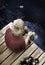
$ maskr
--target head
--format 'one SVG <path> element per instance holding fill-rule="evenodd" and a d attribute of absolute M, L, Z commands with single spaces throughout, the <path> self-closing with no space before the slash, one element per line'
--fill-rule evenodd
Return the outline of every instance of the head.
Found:
<path fill-rule="evenodd" d="M 12 31 L 15 36 L 21 36 L 24 32 L 24 21 L 21 19 L 16 19 L 18 20 L 14 20 L 13 25 L 13 30 Z"/>

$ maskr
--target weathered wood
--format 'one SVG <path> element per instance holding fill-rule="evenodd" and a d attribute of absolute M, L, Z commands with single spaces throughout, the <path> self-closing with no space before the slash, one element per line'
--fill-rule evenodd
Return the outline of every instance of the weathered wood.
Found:
<path fill-rule="evenodd" d="M 40 62 L 39 65 L 42 65 L 45 60 L 45 51 L 44 54 L 43 53 L 41 57 L 40 55 L 39 62 Z"/>
<path fill-rule="evenodd" d="M 37 45 L 33 44 L 32 43 L 31 47 L 28 48 L 18 59 L 11 64 L 12 65 L 19 65 L 20 61 L 27 57 L 29 56 L 27 55 L 31 55 L 38 47 Z"/>
<path fill-rule="evenodd" d="M 9 27 L 11 27 L 12 24 L 12 22 L 7 25 L 3 29 L 0 30 L 0 63 L 1 65 L 19 65 L 20 61 L 23 60 L 25 57 L 28 57 L 30 54 L 33 58 L 38 58 L 39 59 L 39 65 L 42 65 L 42 64 L 45 65 L 44 61 L 45 62 L 45 52 L 41 49 L 33 42 L 29 46 L 27 46 L 27 48 L 22 51 L 20 53 L 17 54 L 17 53 L 15 53 L 8 49 L 5 42 L 5 39 L 4 36 L 5 36 L 5 32 Z M 26 34 L 26 36 L 24 36 L 24 38 L 28 35 Z M 43 63 L 44 63 L 44 64 Z"/>

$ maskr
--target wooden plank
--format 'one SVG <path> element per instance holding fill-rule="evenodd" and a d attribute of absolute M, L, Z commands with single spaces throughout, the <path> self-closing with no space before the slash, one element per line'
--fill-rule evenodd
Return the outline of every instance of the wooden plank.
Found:
<path fill-rule="evenodd" d="M 45 52 L 44 52 L 39 59 L 39 65 L 42 65 L 45 60 Z"/>
<path fill-rule="evenodd" d="M 45 53 L 39 48 L 31 55 L 34 59 L 39 57 L 42 53 Z"/>
<path fill-rule="evenodd" d="M 5 58 L 9 56 L 12 52 L 12 51 L 8 49 L 3 53 L 1 54 L 2 58 L 2 61 L 1 59 L 0 64 L 4 59 L 5 61 Z"/>
<path fill-rule="evenodd" d="M 13 62 L 22 52 L 21 52 L 17 54 L 15 53 L 11 54 L 1 65 L 10 65 L 12 61 Z"/>
<path fill-rule="evenodd" d="M 2 36 L 1 30 L 0 29 L 0 39 Z"/>
<path fill-rule="evenodd" d="M 11 64 L 9 65 L 19 65 L 20 61 L 24 59 L 24 58 L 28 56 L 29 52 L 30 54 L 34 52 L 33 51 L 37 49 L 38 48 L 37 45 L 33 44 L 21 55 L 16 61 L 15 61 Z"/>
<path fill-rule="evenodd" d="M 5 41 L 0 47 L 0 53 L 1 55 L 4 51 L 4 49 L 5 51 L 7 47 Z"/>
<path fill-rule="evenodd" d="M 43 53 L 44 53 L 39 47 L 32 55 L 32 57 L 37 58 L 39 57 L 37 56 L 39 56 Z M 13 63 L 12 65 L 19 65 L 20 62 L 18 61 L 22 61 L 20 59 L 22 59 L 26 57 L 27 57 L 30 52 L 28 54 L 24 53 L 27 55 L 22 54 L 25 56 L 19 58 L 18 60 Z M 43 64 L 38 64 L 41 65 Z M 43 56 L 44 58 L 44 55 Z M 43 59 L 43 61 L 44 61 L 44 60 Z M 39 63 L 40 63 L 40 62 L 39 61 Z"/>
<path fill-rule="evenodd" d="M 5 37 L 4 39 L 5 34 L 4 37 L 3 35 L 0 39 L 0 45 L 5 41 Z"/>
<path fill-rule="evenodd" d="M 7 65 L 5 64 L 10 65 L 10 63 L 14 61 L 14 59 L 15 61 L 17 57 L 18 58 L 23 52 L 24 54 L 24 50 L 25 52 L 27 48 L 31 46 L 27 46 L 26 49 L 25 49 L 21 52 L 17 54 L 15 53 L 11 54 L 1 65 Z M 11 59 L 11 60 L 10 61 L 10 59 Z M 7 63 L 7 61 L 8 61 L 8 62 Z"/>

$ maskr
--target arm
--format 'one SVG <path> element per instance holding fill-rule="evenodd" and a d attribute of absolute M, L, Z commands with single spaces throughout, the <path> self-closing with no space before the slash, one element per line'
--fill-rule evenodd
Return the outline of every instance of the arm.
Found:
<path fill-rule="evenodd" d="M 29 41 L 30 41 L 30 42 L 34 40 L 35 32 L 29 31 L 25 40 L 26 45 L 28 45 Z"/>

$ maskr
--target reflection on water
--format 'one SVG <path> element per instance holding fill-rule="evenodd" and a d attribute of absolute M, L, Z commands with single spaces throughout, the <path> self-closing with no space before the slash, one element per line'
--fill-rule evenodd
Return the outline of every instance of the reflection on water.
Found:
<path fill-rule="evenodd" d="M 44 44 L 45 40 L 45 34 L 44 36 L 45 30 L 43 29 L 42 28 L 39 24 L 35 23 L 36 24 L 26 21 L 25 24 L 26 25 L 28 26 L 29 30 L 34 31 L 35 31 L 36 35 L 34 41 L 37 45 L 45 51 L 45 42 Z"/>

